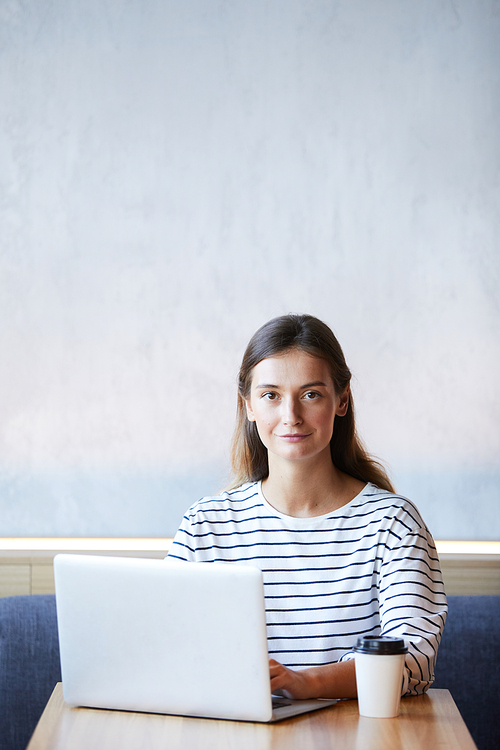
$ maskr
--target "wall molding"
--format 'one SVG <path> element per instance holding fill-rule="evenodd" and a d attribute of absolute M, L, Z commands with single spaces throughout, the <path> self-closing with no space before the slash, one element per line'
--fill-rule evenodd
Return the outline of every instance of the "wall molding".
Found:
<path fill-rule="evenodd" d="M 53 557 L 61 552 L 157 558 L 161 559 L 166 556 L 172 542 L 172 538 L 141 539 L 77 538 L 0 538 L 0 597 L 22 595 L 54 593 Z M 439 554 L 447 595 L 500 595 L 500 542 L 462 541 L 436 541 Z"/>

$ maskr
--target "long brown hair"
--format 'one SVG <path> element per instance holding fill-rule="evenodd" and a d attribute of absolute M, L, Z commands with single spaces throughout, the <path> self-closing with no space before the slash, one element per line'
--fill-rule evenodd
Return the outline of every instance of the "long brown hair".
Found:
<path fill-rule="evenodd" d="M 247 418 L 245 402 L 250 396 L 253 368 L 262 360 L 285 352 L 291 349 L 298 349 L 325 360 L 328 365 L 337 395 L 342 394 L 350 382 L 351 374 L 338 341 L 328 326 L 318 319 L 310 315 L 289 314 L 275 318 L 263 325 L 252 337 L 245 352 L 239 372 L 237 415 L 231 453 L 234 480 L 231 484 L 232 489 L 246 482 L 265 479 L 269 475 L 268 453 L 258 434 L 256 424 Z M 337 469 L 364 482 L 371 482 L 381 488 L 393 492 L 393 487 L 383 466 L 368 454 L 356 432 L 353 399 L 350 393 L 348 409 L 345 416 L 336 418 L 330 446 L 333 463 Z"/>

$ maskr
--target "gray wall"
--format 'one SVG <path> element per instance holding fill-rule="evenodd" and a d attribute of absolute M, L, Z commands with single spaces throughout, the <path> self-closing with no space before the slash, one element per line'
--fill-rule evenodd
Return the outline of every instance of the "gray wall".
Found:
<path fill-rule="evenodd" d="M 398 490 L 415 500 L 437 539 L 500 539 L 499 481 L 500 237 L 500 3 L 496 0 L 227 0 L 0 0 L 0 346 L 0 535 L 172 535 L 187 505 L 226 483 L 237 368 L 248 338 L 266 319 L 288 311 L 310 312 L 326 320 L 339 336 L 352 370 L 360 429 L 370 450 L 386 461 Z"/>

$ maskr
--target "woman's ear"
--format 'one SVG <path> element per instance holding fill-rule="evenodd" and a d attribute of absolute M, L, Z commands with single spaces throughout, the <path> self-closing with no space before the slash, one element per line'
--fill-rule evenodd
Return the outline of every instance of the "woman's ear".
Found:
<path fill-rule="evenodd" d="M 350 385 L 349 383 L 340 398 L 339 404 L 338 404 L 336 412 L 336 416 L 342 417 L 346 415 L 348 409 L 350 396 Z"/>
<path fill-rule="evenodd" d="M 246 409 L 247 417 L 249 421 L 256 421 L 255 416 L 252 409 L 250 401 L 250 399 L 245 399 L 245 405 Z"/>

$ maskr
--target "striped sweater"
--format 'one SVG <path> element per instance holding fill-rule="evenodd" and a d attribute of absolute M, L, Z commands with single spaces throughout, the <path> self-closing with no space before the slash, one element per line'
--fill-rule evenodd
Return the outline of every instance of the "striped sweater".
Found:
<path fill-rule="evenodd" d="M 283 515 L 270 506 L 262 494 L 260 483 L 249 483 L 215 497 L 205 497 L 188 510 L 175 537 L 169 556 L 185 561 L 232 562 L 257 566 L 263 571 L 269 656 L 289 667 L 300 669 L 353 658 L 353 647 L 360 634 L 402 636 L 409 647 L 402 694 L 413 695 L 425 692 L 433 680 L 435 658 L 446 616 L 447 609 L 439 562 L 433 540 L 416 507 L 408 500 L 368 484 L 350 503 L 327 515 L 309 518 L 299 518 Z"/>

